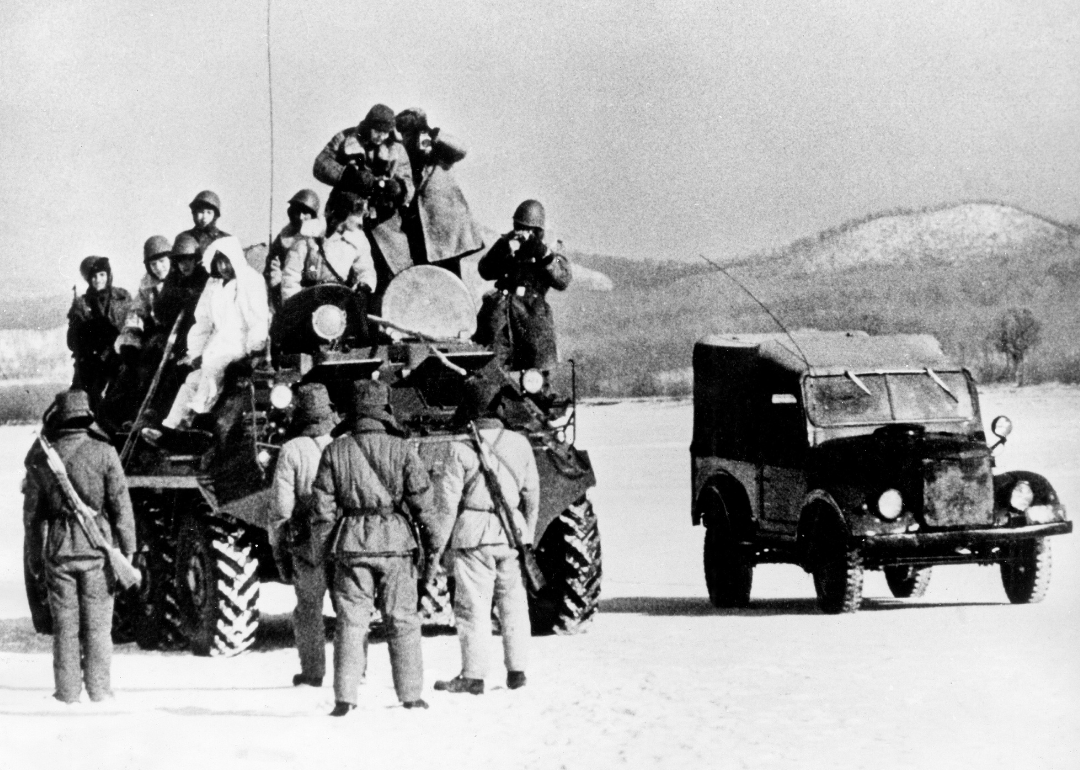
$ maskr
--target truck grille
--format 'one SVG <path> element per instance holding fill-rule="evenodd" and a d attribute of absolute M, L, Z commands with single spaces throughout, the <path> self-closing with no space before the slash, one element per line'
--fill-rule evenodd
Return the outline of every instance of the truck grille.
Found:
<path fill-rule="evenodd" d="M 924 519 L 927 526 L 940 527 L 987 526 L 993 523 L 994 504 L 993 481 L 990 466 L 990 458 L 987 452 L 971 451 L 943 458 L 929 458 L 923 460 L 924 491 Z"/>

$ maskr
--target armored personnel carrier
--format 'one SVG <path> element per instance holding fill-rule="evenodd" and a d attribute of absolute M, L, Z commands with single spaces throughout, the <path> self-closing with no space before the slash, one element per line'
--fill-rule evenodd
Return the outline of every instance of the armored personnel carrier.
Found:
<path fill-rule="evenodd" d="M 307 288 L 286 302 L 271 324 L 271 354 L 233 365 L 203 441 L 196 437 L 189 447 L 155 448 L 135 436 L 125 464 L 138 527 L 138 563 L 145 577 L 141 589 L 118 600 L 115 635 L 135 639 L 143 648 L 189 648 L 198 655 L 235 655 L 246 650 L 256 641 L 260 584 L 280 580 L 265 530 L 277 453 L 286 436 L 295 388 L 305 382 L 325 383 L 335 405 L 345 406 L 354 381 L 376 377 L 390 386 L 393 412 L 429 463 L 441 445 L 460 436 L 449 427 L 468 375 L 503 376 L 511 393 L 507 420 L 532 441 L 541 479 L 541 511 L 533 547 L 548 584 L 529 600 L 534 633 L 573 632 L 595 614 L 600 590 L 601 556 L 596 516 L 586 493 L 596 482 L 587 453 L 576 448 L 575 398 L 552 399 L 539 372 L 502 373 L 493 366 L 493 353 L 469 340 L 475 328 L 475 302 L 462 280 L 444 269 L 423 265 L 403 271 L 390 283 L 382 299 L 381 316 L 369 318 L 366 298 L 338 284 Z M 27 588 L 37 627 L 44 628 L 41 586 L 28 573 Z M 445 622 L 451 616 L 447 604 L 429 620 Z"/>

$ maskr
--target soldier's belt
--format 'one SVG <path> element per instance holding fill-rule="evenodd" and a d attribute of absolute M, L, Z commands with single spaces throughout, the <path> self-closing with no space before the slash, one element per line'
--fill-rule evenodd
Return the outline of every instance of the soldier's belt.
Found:
<path fill-rule="evenodd" d="M 389 514 L 397 512 L 395 507 L 390 506 L 384 507 L 356 508 L 344 508 L 342 514 L 345 517 L 358 517 L 370 515 L 385 514 Z"/>

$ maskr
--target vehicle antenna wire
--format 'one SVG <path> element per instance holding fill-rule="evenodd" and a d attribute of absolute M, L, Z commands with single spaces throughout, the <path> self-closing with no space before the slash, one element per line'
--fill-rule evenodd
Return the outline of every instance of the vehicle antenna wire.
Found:
<path fill-rule="evenodd" d="M 738 280 L 719 264 L 700 253 L 699 257 L 733 282 L 757 303 L 779 327 L 792 343 L 807 368 L 811 367 L 810 362 L 791 333 L 775 314 L 742 283 Z"/>
<path fill-rule="evenodd" d="M 268 221 L 268 246 L 273 242 L 274 183 L 274 130 L 273 107 L 272 67 L 271 44 L 271 16 L 272 0 L 267 0 L 266 38 L 268 83 L 270 167 L 270 187 Z"/>

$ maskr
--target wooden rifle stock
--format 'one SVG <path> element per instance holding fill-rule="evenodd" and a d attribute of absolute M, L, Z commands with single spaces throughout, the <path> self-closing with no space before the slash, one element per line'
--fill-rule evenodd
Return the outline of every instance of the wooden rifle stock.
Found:
<path fill-rule="evenodd" d="M 534 594 L 538 593 L 546 586 L 546 580 L 536 560 L 531 545 L 523 542 L 519 532 L 513 524 L 513 512 L 503 492 L 496 475 L 488 460 L 486 446 L 475 423 L 470 421 L 469 427 L 471 436 L 478 454 L 481 469 L 496 508 L 497 515 L 510 543 L 520 554 L 523 572 L 527 587 Z"/>

